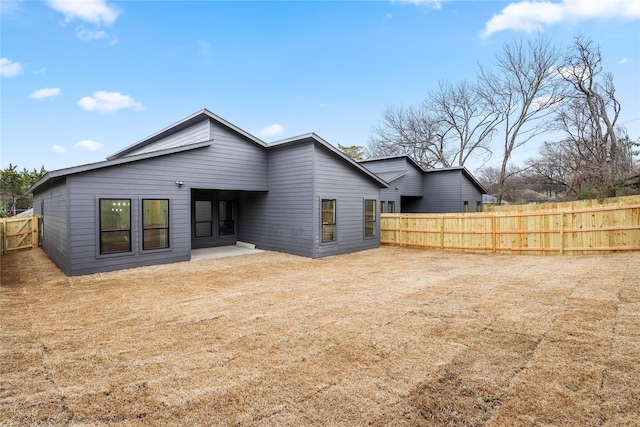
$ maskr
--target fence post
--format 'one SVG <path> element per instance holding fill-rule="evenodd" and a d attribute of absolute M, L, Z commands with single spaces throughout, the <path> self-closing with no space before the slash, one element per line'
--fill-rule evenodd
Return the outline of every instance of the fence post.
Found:
<path fill-rule="evenodd" d="M 445 243 L 444 239 L 445 233 L 445 219 L 444 215 L 442 215 L 440 216 L 441 226 L 441 233 L 440 237 L 441 241 L 441 250 L 444 250 Z"/>

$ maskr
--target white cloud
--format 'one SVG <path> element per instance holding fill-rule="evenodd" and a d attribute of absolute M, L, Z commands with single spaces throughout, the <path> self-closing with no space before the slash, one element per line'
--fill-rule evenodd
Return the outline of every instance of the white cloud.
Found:
<path fill-rule="evenodd" d="M 100 150 L 103 146 L 104 145 L 100 143 L 95 141 L 89 140 L 83 140 L 81 141 L 80 141 L 74 145 L 74 149 L 78 150 L 79 151 L 96 151 Z"/>
<path fill-rule="evenodd" d="M 55 153 L 56 154 L 62 154 L 66 152 L 66 150 L 63 146 L 57 145 L 53 145 L 51 148 L 51 152 Z"/>
<path fill-rule="evenodd" d="M 18 62 L 11 61 L 7 58 L 0 58 L 0 77 L 14 77 L 22 73 L 22 65 Z"/>
<path fill-rule="evenodd" d="M 93 94 L 93 96 L 87 96 L 82 98 L 78 101 L 78 105 L 87 111 L 95 111 L 103 113 L 110 113 L 121 109 L 132 108 L 137 111 L 143 109 L 142 104 L 138 102 L 133 98 L 127 95 L 123 95 L 119 92 L 98 91 Z"/>
<path fill-rule="evenodd" d="M 89 30 L 82 26 L 78 26 L 80 27 L 76 28 L 75 35 L 77 38 L 83 41 L 89 41 L 109 38 L 109 35 L 105 31 L 101 30 Z"/>
<path fill-rule="evenodd" d="M 414 4 L 418 6 L 424 6 L 429 7 L 435 9 L 441 9 L 442 4 L 442 0 L 392 0 L 392 2 L 406 3 L 413 4 Z"/>
<path fill-rule="evenodd" d="M 44 67 L 40 69 L 32 72 L 35 75 L 44 75 L 46 72 L 46 67 Z"/>
<path fill-rule="evenodd" d="M 622 65 L 633 62 L 630 58 L 624 57 L 619 61 L 620 66 L 621 65 Z"/>
<path fill-rule="evenodd" d="M 111 5 L 107 4 L 105 0 L 78 0 L 74 1 L 68 0 L 47 0 L 50 7 L 64 14 L 65 18 L 65 22 L 69 22 L 75 19 L 79 19 L 83 21 L 93 23 L 97 25 L 103 25 L 108 26 L 114 23 L 120 13 L 116 8 Z"/>
<path fill-rule="evenodd" d="M 616 19 L 631 20 L 640 18 L 640 2 L 636 0 L 610 0 L 606 1 L 596 0 L 564 0 L 560 2 L 542 1 L 526 1 L 511 3 L 494 16 L 486 23 L 482 36 L 487 37 L 499 31 L 509 30 L 530 32 L 535 31 L 541 31 L 545 25 L 550 25 L 562 22 L 574 23 L 594 19 Z"/>
<path fill-rule="evenodd" d="M 38 90 L 37 90 L 32 93 L 28 98 L 41 100 L 45 98 L 54 97 L 60 94 L 61 90 L 60 88 L 46 88 Z"/>
<path fill-rule="evenodd" d="M 259 136 L 264 137 L 272 137 L 282 133 L 285 131 L 285 128 L 279 124 L 273 124 L 268 126 L 267 126 L 260 131 L 258 133 Z"/>

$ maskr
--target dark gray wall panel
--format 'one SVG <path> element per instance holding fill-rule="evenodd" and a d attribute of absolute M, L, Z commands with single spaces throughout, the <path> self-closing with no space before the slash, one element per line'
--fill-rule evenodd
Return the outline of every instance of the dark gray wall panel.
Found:
<path fill-rule="evenodd" d="M 314 150 L 314 176 L 315 196 L 313 202 L 314 229 L 313 234 L 315 253 L 314 257 L 321 257 L 375 248 L 379 247 L 379 211 L 380 185 L 320 145 L 315 145 Z M 321 240 L 321 219 L 320 215 L 322 199 L 336 199 L 337 211 L 337 241 L 323 244 Z M 364 238 L 364 199 L 371 199 L 376 200 L 376 237 Z"/>
<path fill-rule="evenodd" d="M 269 153 L 269 193 L 246 193 L 241 196 L 240 240 L 254 243 L 261 249 L 280 251 L 298 255 L 311 257 L 313 253 L 313 213 L 312 208 L 313 178 L 312 173 L 313 147 L 310 142 L 271 149 Z"/>
<path fill-rule="evenodd" d="M 268 186 L 268 168 L 265 150 L 254 143 L 233 136 L 215 141 L 211 147 L 159 157 L 88 172 L 68 177 L 71 210 L 70 215 L 73 227 L 71 238 L 71 265 L 70 274 L 74 275 L 186 260 L 190 259 L 191 243 L 190 188 L 229 190 L 266 190 Z M 131 198 L 134 205 L 132 211 L 132 235 L 133 249 L 131 254 L 100 256 L 98 250 L 97 200 L 101 198 Z M 139 246 L 141 231 L 141 202 L 143 198 L 170 198 L 170 250 L 147 251 L 143 252 Z M 185 181 L 183 187 L 179 188 L 174 181 Z"/>
<path fill-rule="evenodd" d="M 43 232 L 44 234 L 41 244 L 44 251 L 65 274 L 70 274 L 69 269 L 68 256 L 69 252 L 68 243 L 68 204 L 67 187 L 65 181 L 59 184 L 51 187 L 42 192 L 35 194 L 33 200 L 34 214 L 38 215 L 42 215 L 41 207 L 44 200 Z"/>

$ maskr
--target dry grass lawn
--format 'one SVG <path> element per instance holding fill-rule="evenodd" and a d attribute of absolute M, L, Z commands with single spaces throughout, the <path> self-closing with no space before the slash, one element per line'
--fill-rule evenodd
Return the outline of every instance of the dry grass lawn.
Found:
<path fill-rule="evenodd" d="M 532 256 L 478 255 L 383 247 L 376 250 L 316 260 L 269 252 L 247 256 L 182 263 L 70 278 L 65 277 L 39 249 L 11 253 L 2 258 L 0 369 L 0 425 L 227 425 L 250 426 L 308 425 L 483 426 L 640 426 L 640 252 L 586 256 Z"/>

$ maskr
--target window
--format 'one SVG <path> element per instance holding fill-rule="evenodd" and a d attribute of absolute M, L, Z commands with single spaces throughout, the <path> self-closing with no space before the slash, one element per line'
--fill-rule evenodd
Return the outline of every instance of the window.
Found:
<path fill-rule="evenodd" d="M 322 199 L 322 243 L 334 241 L 336 240 L 336 199 Z"/>
<path fill-rule="evenodd" d="M 387 204 L 387 212 L 390 213 L 395 213 L 395 202 L 393 201 L 388 201 Z"/>
<path fill-rule="evenodd" d="M 100 253 L 105 254 L 131 251 L 131 199 L 100 199 Z"/>
<path fill-rule="evenodd" d="M 469 211 L 469 203 L 468 201 L 464 201 L 463 204 L 463 211 L 464 213 L 468 213 Z"/>
<path fill-rule="evenodd" d="M 365 202 L 364 218 L 365 226 L 365 237 L 371 237 L 376 235 L 376 200 L 371 200 L 367 199 Z"/>
<path fill-rule="evenodd" d="M 156 200 L 142 200 L 143 210 L 142 214 L 143 220 L 143 250 L 160 249 L 169 247 L 169 200 L 164 199 Z"/>
<path fill-rule="evenodd" d="M 195 237 L 212 237 L 212 201 L 200 201 L 196 200 L 195 203 Z"/>
<path fill-rule="evenodd" d="M 477 201 L 476 208 L 476 212 L 482 212 L 483 210 L 483 208 L 482 201 Z"/>
<path fill-rule="evenodd" d="M 385 201 L 381 201 L 380 204 L 380 212 L 381 214 L 386 212 L 385 209 Z"/>
<path fill-rule="evenodd" d="M 227 200 L 219 200 L 218 203 L 218 235 L 222 236 L 235 234 L 234 217 L 234 202 Z"/>

